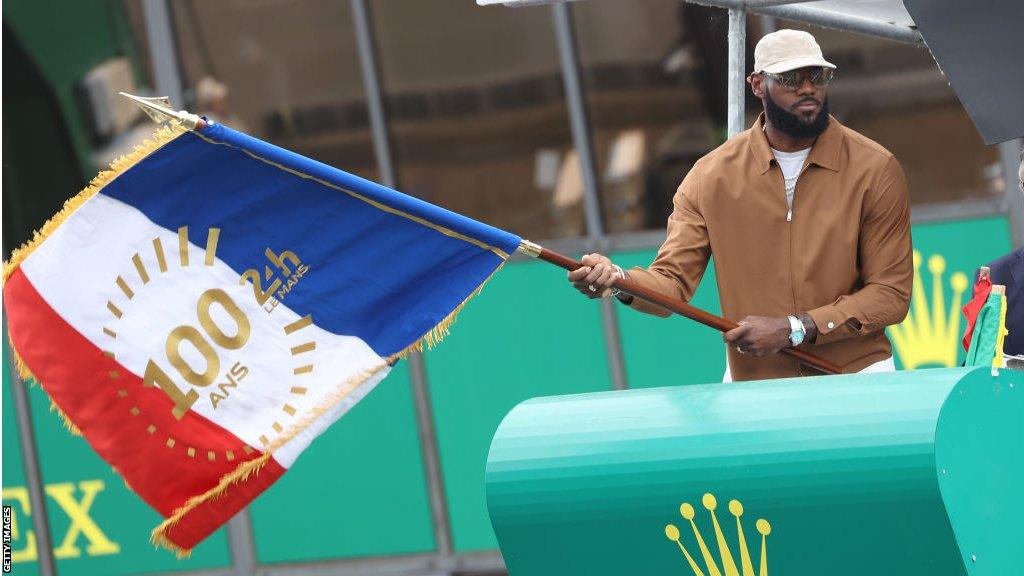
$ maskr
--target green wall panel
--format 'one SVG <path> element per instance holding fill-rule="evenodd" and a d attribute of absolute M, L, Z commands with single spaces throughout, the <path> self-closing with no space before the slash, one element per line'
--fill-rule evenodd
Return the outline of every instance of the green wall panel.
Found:
<path fill-rule="evenodd" d="M 229 566 L 230 558 L 225 528 L 217 532 L 193 550 L 190 558 L 178 560 L 174 554 L 162 549 L 155 549 L 149 540 L 151 530 L 163 519 L 136 495 L 128 490 L 122 480 L 87 444 L 81 436 L 73 436 L 64 427 L 58 415 L 49 410 L 49 399 L 38 385 L 30 385 L 29 394 L 42 477 L 47 491 L 47 511 L 59 573 L 80 576 L 108 576 L 154 572 L 178 571 Z M 32 563 L 31 568 L 36 569 L 38 563 Z"/>
<path fill-rule="evenodd" d="M 725 353 L 720 334 L 716 330 L 677 315 L 664 318 L 638 312 L 623 305 L 617 305 L 628 386 L 634 388 L 717 382 L 721 381 L 724 370 Z M 717 315 L 721 313 L 713 265 L 709 264 L 708 269 L 692 301 L 693 305 Z M 616 253 L 612 259 L 623 268 L 649 265 L 657 254 L 656 250 Z"/>
<path fill-rule="evenodd" d="M 919 255 L 917 272 L 920 276 L 920 291 L 916 285 L 909 316 L 900 326 L 889 328 L 890 340 L 894 341 L 894 354 L 898 368 L 958 367 L 963 361 L 965 353 L 960 342 L 965 327 L 960 309 L 970 297 L 975 270 L 1011 250 L 1009 223 L 1002 216 L 947 222 L 930 223 L 914 226 L 912 231 L 915 250 Z M 969 285 L 965 290 L 960 290 L 965 284 Z"/>
<path fill-rule="evenodd" d="M 301 455 L 292 468 L 251 506 L 258 559 L 266 563 L 309 561 L 344 557 L 390 555 L 434 551 L 434 544 L 428 494 L 420 451 L 414 402 L 406 364 L 404 360 L 362 401 L 323 434 Z"/>
<path fill-rule="evenodd" d="M 566 284 L 564 271 L 545 263 L 526 262 L 509 264 L 492 278 L 481 293 L 465 308 L 444 344 L 425 355 L 454 549 L 460 552 L 497 548 L 486 510 L 483 476 L 490 439 L 504 415 L 519 402 L 531 397 L 605 390 L 611 387 L 597 302 L 583 298 Z"/>

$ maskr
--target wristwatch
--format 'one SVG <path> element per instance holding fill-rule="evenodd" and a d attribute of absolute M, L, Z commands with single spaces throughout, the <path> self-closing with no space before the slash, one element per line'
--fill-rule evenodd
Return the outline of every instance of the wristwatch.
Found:
<path fill-rule="evenodd" d="M 791 333 L 789 337 L 792 346 L 798 346 L 805 340 L 806 332 L 802 322 L 796 316 L 788 316 L 791 328 Z"/>

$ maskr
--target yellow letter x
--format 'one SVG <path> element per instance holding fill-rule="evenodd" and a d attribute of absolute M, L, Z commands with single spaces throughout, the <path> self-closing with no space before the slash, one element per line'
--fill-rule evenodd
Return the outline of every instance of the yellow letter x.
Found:
<path fill-rule="evenodd" d="M 80 502 L 74 498 L 75 487 L 73 483 L 63 483 L 47 485 L 45 491 L 62 509 L 67 515 L 71 522 L 62 544 L 53 551 L 56 558 L 72 558 L 80 556 L 80 551 L 76 545 L 79 534 L 83 535 L 90 541 L 86 552 L 91 556 L 119 553 L 119 545 L 108 539 L 88 514 L 97 494 L 105 488 L 104 483 L 100 480 L 80 481 L 78 485 L 83 494 Z"/>

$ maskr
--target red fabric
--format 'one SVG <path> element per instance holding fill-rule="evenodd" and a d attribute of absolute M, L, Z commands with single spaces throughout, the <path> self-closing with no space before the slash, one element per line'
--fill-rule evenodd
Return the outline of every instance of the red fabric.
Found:
<path fill-rule="evenodd" d="M 244 452 L 244 442 L 223 428 L 190 410 L 180 421 L 171 415 L 172 401 L 158 388 L 143 387 L 142 379 L 119 364 L 65 321 L 41 296 L 19 268 L 8 279 L 3 289 L 11 343 L 49 396 L 80 430 L 91 447 L 118 472 L 135 492 L 162 515 L 168 517 L 188 500 L 216 486 L 223 476 L 233 471 L 242 463 L 260 456 L 260 451 Z M 184 548 L 189 548 L 218 527 L 281 475 L 284 470 L 271 459 L 272 464 L 246 482 L 231 489 L 214 505 L 202 505 L 182 521 L 183 542 L 170 538 Z M 173 447 L 167 447 L 168 437 L 176 440 Z M 188 456 L 188 447 L 197 449 L 193 457 Z M 115 380 L 110 377 L 111 370 L 120 373 Z M 147 430 L 151 424 L 157 427 L 152 435 Z M 227 459 L 227 450 L 232 450 L 233 461 Z M 209 460 L 208 451 L 214 451 L 214 460 Z M 133 416 L 132 407 L 138 408 L 138 414 Z"/>
<path fill-rule="evenodd" d="M 989 278 L 979 276 L 973 289 L 973 297 L 962 309 L 964 315 L 967 321 L 966 328 L 962 343 L 965 350 L 969 350 L 971 340 L 976 323 L 981 310 L 987 300 L 992 288 L 992 284 Z"/>
<path fill-rule="evenodd" d="M 221 496 L 208 500 L 194 509 L 166 531 L 165 536 L 178 546 L 185 549 L 191 549 L 230 519 L 283 475 L 286 470 L 271 457 L 264 466 L 242 483 L 234 485 Z"/>

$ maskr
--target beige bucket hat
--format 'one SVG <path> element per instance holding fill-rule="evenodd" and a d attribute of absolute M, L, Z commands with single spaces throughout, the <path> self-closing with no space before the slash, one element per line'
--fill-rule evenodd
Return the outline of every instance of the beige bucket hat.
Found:
<path fill-rule="evenodd" d="M 835 65 L 825 60 L 820 47 L 813 36 L 809 33 L 802 31 L 790 29 L 783 29 L 766 35 L 760 39 L 755 48 L 754 55 L 754 72 L 781 73 L 801 68 L 815 66 L 836 69 Z"/>

